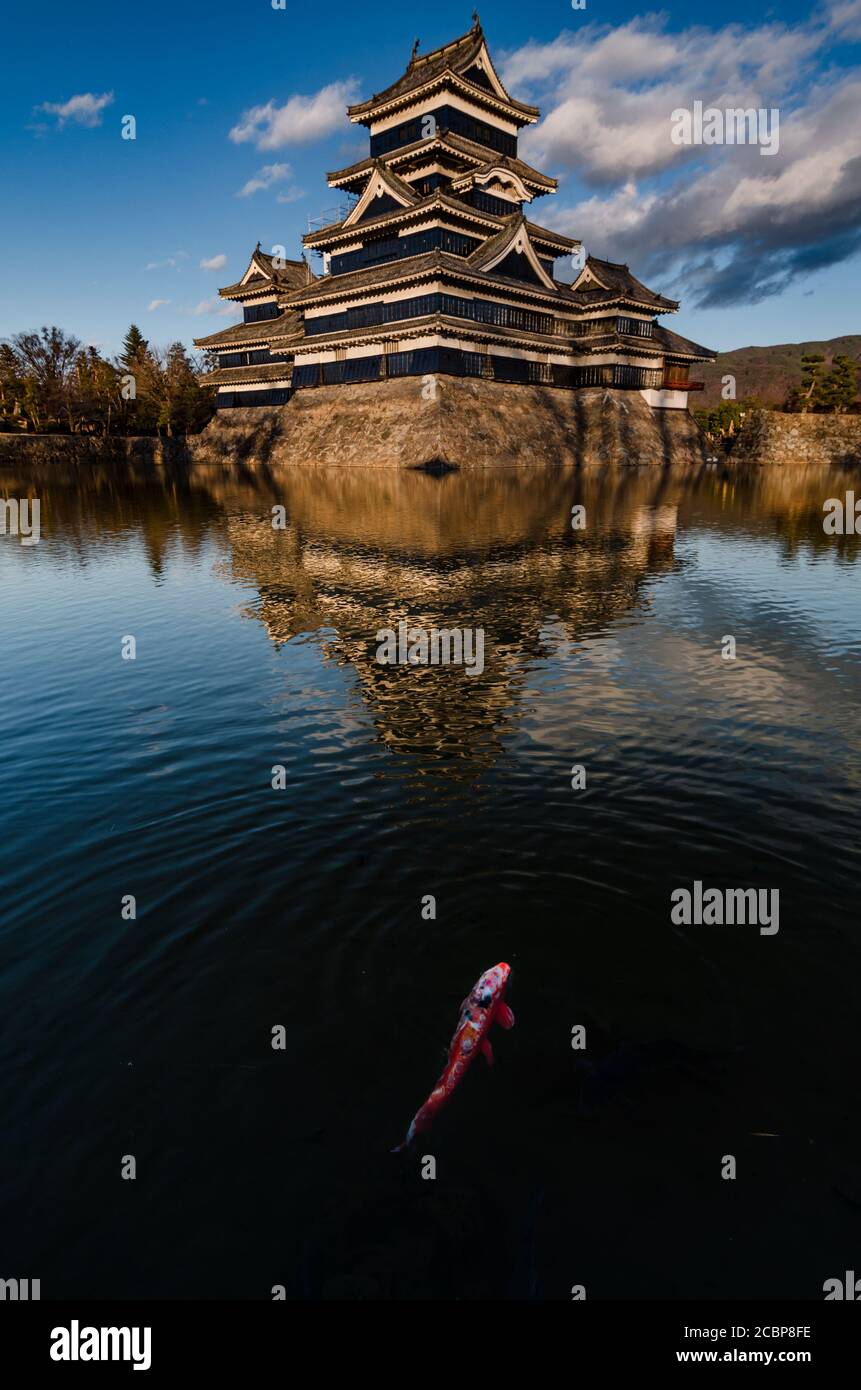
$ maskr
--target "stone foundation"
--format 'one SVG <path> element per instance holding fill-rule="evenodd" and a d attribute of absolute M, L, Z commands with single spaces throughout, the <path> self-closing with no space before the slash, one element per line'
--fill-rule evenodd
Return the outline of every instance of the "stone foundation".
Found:
<path fill-rule="evenodd" d="M 299 391 L 285 407 L 223 410 L 188 447 L 194 461 L 210 462 L 220 457 L 252 466 L 300 463 L 364 467 L 417 468 L 442 465 L 457 468 L 492 467 L 515 464 L 618 465 L 700 464 L 710 451 L 698 427 L 686 410 L 652 410 L 637 391 L 586 389 L 573 392 L 538 386 L 522 386 L 482 380 L 439 376 L 432 380 L 412 377 Z"/>
<path fill-rule="evenodd" d="M 412 377 L 299 391 L 286 406 L 229 409 L 219 413 L 200 435 L 179 439 L 0 434 L 0 464 L 55 469 L 61 464 L 69 477 L 102 464 L 131 479 L 209 466 L 259 470 L 297 464 L 392 468 L 494 468 L 502 465 L 635 466 L 693 465 L 702 463 L 712 450 L 688 411 L 652 409 L 638 392 L 593 388 L 576 391 L 440 376 L 432 380 Z"/>

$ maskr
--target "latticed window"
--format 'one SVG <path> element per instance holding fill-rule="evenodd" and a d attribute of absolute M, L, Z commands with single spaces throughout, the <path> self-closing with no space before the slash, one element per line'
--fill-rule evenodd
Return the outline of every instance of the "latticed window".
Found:
<path fill-rule="evenodd" d="M 225 392 L 219 391 L 216 398 L 217 409 L 234 408 L 246 406 L 281 405 L 288 403 L 292 393 L 290 388 L 268 388 L 256 391 L 236 392 L 229 391 Z"/>
<path fill-rule="evenodd" d="M 613 386 L 642 389 L 661 385 L 663 375 L 660 369 L 647 368 L 626 364 L 614 364 L 613 371 Z"/>
<path fill-rule="evenodd" d="M 441 106 L 431 113 L 439 131 L 447 129 L 498 152 L 517 157 L 517 137 L 477 119 L 455 107 Z M 375 158 L 417 141 L 423 137 L 422 123 L 426 118 L 421 116 L 372 135 L 370 139 L 370 155 Z"/>
<path fill-rule="evenodd" d="M 370 143 L 370 155 L 375 158 L 405 145 L 413 143 L 422 137 L 422 129 L 420 121 L 414 119 L 371 136 Z"/>
<path fill-rule="evenodd" d="M 552 384 L 553 380 L 552 363 L 541 361 L 529 361 L 527 364 L 529 382 L 540 384 Z"/>
<path fill-rule="evenodd" d="M 525 360 L 509 358 L 498 356 L 491 357 L 494 378 L 502 381 L 526 383 L 528 379 L 528 365 Z"/>
<path fill-rule="evenodd" d="M 439 249 L 450 254 L 465 257 L 469 255 L 479 243 L 475 239 L 444 229 L 436 229 L 436 233 L 439 237 Z M 427 249 L 436 249 L 434 246 Z"/>
<path fill-rule="evenodd" d="M 388 357 L 388 372 L 390 376 L 413 375 L 422 375 L 438 370 L 438 351 L 434 348 L 424 348 L 406 352 L 391 353 Z"/>
<path fill-rule="evenodd" d="M 508 326 L 511 311 L 508 306 L 491 301 L 472 300 L 471 304 L 472 308 L 472 316 L 476 321 L 499 326 Z"/>
<path fill-rule="evenodd" d="M 588 386 L 604 384 L 604 367 L 599 365 L 591 365 L 573 369 L 573 384 L 579 386 Z"/>
<path fill-rule="evenodd" d="M 475 119 L 466 113 L 454 107 L 445 107 L 438 115 L 438 123 L 446 126 L 450 130 L 466 138 L 499 152 L 513 157 L 517 157 L 517 138 L 490 125 Z"/>
<path fill-rule="evenodd" d="M 368 356 L 349 360 L 344 364 L 343 381 L 348 382 L 355 382 L 375 380 L 379 379 L 381 359 L 379 356 Z"/>
<path fill-rule="evenodd" d="M 280 355 L 274 359 L 268 349 L 258 349 L 219 354 L 219 367 L 235 367 L 267 363 L 273 360 L 280 360 Z"/>
<path fill-rule="evenodd" d="M 293 389 L 297 389 L 316 386 L 318 381 L 319 367 L 316 363 L 295 366 L 293 373 L 292 382 Z"/>
<path fill-rule="evenodd" d="M 399 253 L 399 243 L 405 239 L 395 238 L 370 241 L 363 249 L 365 254 L 365 260 L 368 264 L 397 257 Z"/>
<path fill-rule="evenodd" d="M 616 323 L 617 331 L 621 334 L 633 336 L 652 337 L 653 324 L 652 320 L 644 320 L 627 317 L 618 317 Z"/>
<path fill-rule="evenodd" d="M 265 303 L 263 304 L 253 304 L 243 306 L 244 322 L 255 322 L 279 317 L 280 311 L 277 303 Z"/>
<path fill-rule="evenodd" d="M 646 368 L 624 363 L 602 363 L 574 366 L 473 352 L 441 346 L 434 346 L 387 354 L 387 375 L 394 377 L 425 374 L 437 372 L 464 377 L 482 377 L 488 364 L 495 380 L 521 384 L 538 384 L 567 389 L 607 386 L 635 389 L 660 386 L 664 380 L 662 369 Z M 380 377 L 381 357 L 375 355 L 324 364 L 305 364 L 294 368 L 292 383 L 293 390 L 327 384 L 373 380 Z M 277 403 L 276 399 L 263 392 L 259 403 Z M 248 397 L 257 393 L 244 393 L 243 403 L 253 403 Z"/>
<path fill-rule="evenodd" d="M 606 331 L 611 325 L 611 320 L 604 318 L 594 318 L 596 319 L 574 320 L 571 324 L 569 329 L 570 335 L 576 337 L 589 336 L 602 330 Z"/>
<path fill-rule="evenodd" d="M 550 333 L 552 326 L 552 316 L 497 302 L 476 299 L 468 300 L 456 296 L 442 295 L 441 312 L 454 317 L 460 317 L 483 323 L 512 328 L 538 333 Z"/>
<path fill-rule="evenodd" d="M 520 202 L 512 202 L 479 189 L 473 189 L 470 202 L 476 209 L 483 210 L 495 215 L 508 216 L 520 209 Z"/>
<path fill-rule="evenodd" d="M 332 255 L 331 271 L 334 276 L 367 266 L 426 253 L 438 249 L 460 257 L 467 257 L 480 243 L 478 239 L 443 228 L 431 228 L 424 231 L 396 238 L 382 238 L 376 241 L 370 241 L 356 251 Z"/>

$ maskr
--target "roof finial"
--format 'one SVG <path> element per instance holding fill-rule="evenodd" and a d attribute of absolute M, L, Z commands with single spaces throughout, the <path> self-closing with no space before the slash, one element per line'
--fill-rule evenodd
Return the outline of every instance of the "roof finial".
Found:
<path fill-rule="evenodd" d="M 472 13 L 473 28 L 480 28 L 480 21 L 478 12 L 475 8 Z"/>
<path fill-rule="evenodd" d="M 410 58 L 410 65 L 415 61 L 418 51 L 420 43 L 420 39 L 416 37 L 413 47 Z"/>
<path fill-rule="evenodd" d="M 259 239 L 258 240 L 256 246 L 256 251 L 258 251 L 259 252 L 261 247 L 261 243 Z"/>

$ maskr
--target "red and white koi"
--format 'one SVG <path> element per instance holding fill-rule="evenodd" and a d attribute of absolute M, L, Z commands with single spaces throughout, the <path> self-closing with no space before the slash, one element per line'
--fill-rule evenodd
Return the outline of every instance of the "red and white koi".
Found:
<path fill-rule="evenodd" d="M 438 1112 L 451 1096 L 476 1055 L 481 1051 L 489 1066 L 493 1064 L 493 1051 L 487 1035 L 494 1022 L 506 1030 L 514 1026 L 514 1014 L 503 998 L 510 974 L 510 965 L 501 962 L 483 973 L 462 1004 L 458 1025 L 450 1045 L 447 1064 L 430 1095 L 412 1120 L 405 1141 L 391 1152 L 398 1152 L 406 1148 L 416 1135 L 428 1130 Z"/>

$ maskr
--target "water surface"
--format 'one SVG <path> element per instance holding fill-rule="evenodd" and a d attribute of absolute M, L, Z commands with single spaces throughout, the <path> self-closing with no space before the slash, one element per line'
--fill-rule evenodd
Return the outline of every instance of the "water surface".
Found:
<path fill-rule="evenodd" d="M 0 1276 L 41 1277 L 43 1296 L 266 1297 L 280 1283 L 290 1298 L 567 1298 L 578 1283 L 593 1297 L 821 1297 L 822 1281 L 857 1265 L 861 1217 L 858 1104 L 861 640 L 858 539 L 824 536 L 821 503 L 854 483 L 824 470 L 732 474 L 485 472 L 444 476 L 324 468 L 253 476 L 239 469 L 135 479 L 120 473 L 66 476 L 59 470 L 6 475 L 2 495 L 41 497 L 41 543 L 0 537 L 2 657 L 0 794 L 5 813 L 0 964 Z M 516 1029 L 495 1035 L 495 1069 L 478 1062 L 432 1133 L 406 1158 L 389 1155 L 439 1072 L 461 1000 L 484 967 L 509 960 Z M 416 626 L 483 628 L 486 669 L 380 667 L 375 633 L 404 617 Z M 780 931 L 671 924 L 669 894 L 693 883 L 780 890 Z M 576 1024 L 587 1027 L 589 1079 L 569 1041 Z M 437 1180 L 420 1179 L 421 1153 L 436 1156 Z M 586 766 L 586 790 L 571 790 L 572 765 Z M 137 1180 L 121 1180 L 123 1155 L 136 1156 Z M 575 503 L 586 505 L 587 529 L 571 531 Z M 734 1183 L 719 1176 L 727 1153 L 739 1164 Z M 737 660 L 721 659 L 724 635 L 736 637 Z M 272 529 L 271 507 L 286 508 L 286 529 Z M 137 899 L 136 921 L 120 915 L 127 894 Z M 285 789 L 271 789 L 272 767 L 285 768 Z"/>

